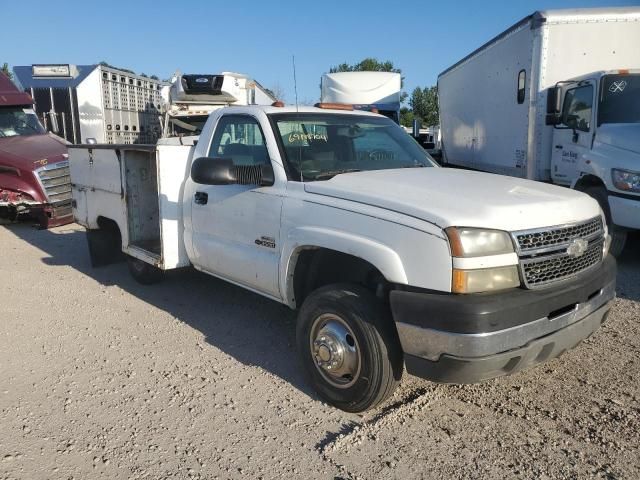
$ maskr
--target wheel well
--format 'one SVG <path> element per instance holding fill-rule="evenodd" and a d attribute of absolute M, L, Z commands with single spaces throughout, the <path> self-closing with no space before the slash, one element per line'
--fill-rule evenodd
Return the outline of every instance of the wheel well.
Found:
<path fill-rule="evenodd" d="M 122 237 L 121 233 L 120 228 L 117 222 L 113 220 L 103 216 L 98 216 L 96 222 L 101 230 L 102 230 L 109 234 L 109 238 L 115 243 L 114 248 L 117 248 L 119 251 L 122 247 Z"/>
<path fill-rule="evenodd" d="M 390 285 L 379 270 L 369 262 L 356 256 L 325 248 L 306 249 L 299 253 L 295 267 L 293 279 L 294 298 L 298 308 L 311 292 L 323 286 L 338 283 L 353 283 L 361 285 L 369 290 L 382 300 L 386 302 Z"/>
<path fill-rule="evenodd" d="M 594 175 L 585 175 L 578 179 L 574 187 L 574 189 L 579 191 L 583 191 L 590 187 L 601 186 L 606 188 L 604 182 L 598 177 Z"/>

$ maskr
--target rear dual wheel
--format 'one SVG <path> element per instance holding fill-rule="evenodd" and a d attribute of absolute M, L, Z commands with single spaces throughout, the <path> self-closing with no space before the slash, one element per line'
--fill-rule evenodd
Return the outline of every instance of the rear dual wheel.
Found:
<path fill-rule="evenodd" d="M 164 271 L 141 260 L 131 256 L 127 256 L 127 262 L 130 273 L 137 282 L 146 285 L 151 285 L 160 282 L 164 276 Z"/>

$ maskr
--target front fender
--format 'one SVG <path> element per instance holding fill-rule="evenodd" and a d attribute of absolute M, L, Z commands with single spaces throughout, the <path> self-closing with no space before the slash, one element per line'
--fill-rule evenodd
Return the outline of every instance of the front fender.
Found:
<path fill-rule="evenodd" d="M 322 227 L 300 227 L 290 231 L 283 246 L 280 265 L 280 291 L 284 293 L 286 303 L 291 307 L 295 307 L 293 287 L 293 277 L 298 257 L 301 252 L 307 249 L 318 248 L 326 248 L 357 257 L 369 262 L 377 268 L 390 283 L 408 284 L 407 275 L 402 261 L 398 254 L 389 247 L 371 239 L 343 231 Z"/>
<path fill-rule="evenodd" d="M 35 177 L 35 173 L 31 172 L 20 171 L 20 175 L 16 175 L 9 173 L 0 173 L 0 189 L 5 189 L 25 193 L 33 198 L 35 202 L 42 203 L 46 203 L 47 200 Z"/>

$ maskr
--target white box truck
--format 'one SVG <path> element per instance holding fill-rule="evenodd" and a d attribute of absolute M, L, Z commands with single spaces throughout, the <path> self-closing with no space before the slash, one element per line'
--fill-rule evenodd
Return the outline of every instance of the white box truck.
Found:
<path fill-rule="evenodd" d="M 299 310 L 297 324 L 297 347 L 308 378 L 323 399 L 344 410 L 356 412 L 376 406 L 390 396 L 406 368 L 409 373 L 440 382 L 469 383 L 509 374 L 556 357 L 596 331 L 605 320 L 615 295 L 616 262 L 607 252 L 609 242 L 603 215 L 596 201 L 580 192 L 521 179 L 439 167 L 417 143 L 388 118 L 368 112 L 282 106 L 226 106 L 211 113 L 195 146 L 166 144 L 176 138 L 162 139 L 155 145 L 78 145 L 69 148 L 75 219 L 88 229 L 89 248 L 94 264 L 106 263 L 125 251 L 132 275 L 143 284 L 158 281 L 165 270 L 191 266 Z"/>
<path fill-rule="evenodd" d="M 400 112 L 402 80 L 400 73 L 386 72 L 356 71 L 358 72 L 340 72 L 324 74 L 321 78 L 321 103 L 329 103 L 353 105 L 354 108 L 359 110 L 374 111 L 390 118 L 398 124 L 400 120 Z"/>
<path fill-rule="evenodd" d="M 446 164 L 554 183 L 586 192 L 598 200 L 606 215 L 613 239 L 611 252 L 619 255 L 624 245 L 627 229 L 640 229 L 640 69 L 640 7 L 544 11 L 532 14 L 488 42 L 440 74 L 438 84 L 443 160 Z"/>
<path fill-rule="evenodd" d="M 224 106 L 257 104 L 262 105 L 271 105 L 276 99 L 269 92 L 256 81 L 243 74 L 230 72 L 223 72 L 219 74 L 186 74 L 176 73 L 172 79 L 171 85 L 167 89 L 167 99 L 163 124 L 163 138 L 194 136 L 199 135 L 211 112 Z"/>

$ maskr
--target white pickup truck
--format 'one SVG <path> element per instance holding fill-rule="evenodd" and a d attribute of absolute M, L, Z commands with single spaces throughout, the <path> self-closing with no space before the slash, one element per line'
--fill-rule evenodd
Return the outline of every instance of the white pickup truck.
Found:
<path fill-rule="evenodd" d="M 583 193 L 521 179 L 438 167 L 415 141 L 389 119 L 367 112 L 309 107 L 299 109 L 274 105 L 226 107 L 212 113 L 198 139 L 164 139 L 157 145 L 83 145 L 69 148 L 75 218 L 87 231 L 93 265 L 106 263 L 126 253 L 133 276 L 144 284 L 160 280 L 163 270 L 191 266 L 297 309 L 297 348 L 311 384 L 325 401 L 347 411 L 358 412 L 377 405 L 390 396 L 404 371 L 437 382 L 472 383 L 508 374 L 558 356 L 592 334 L 605 320 L 615 294 L 615 262 L 608 253 L 608 237 L 603 214 L 597 202 Z"/>

